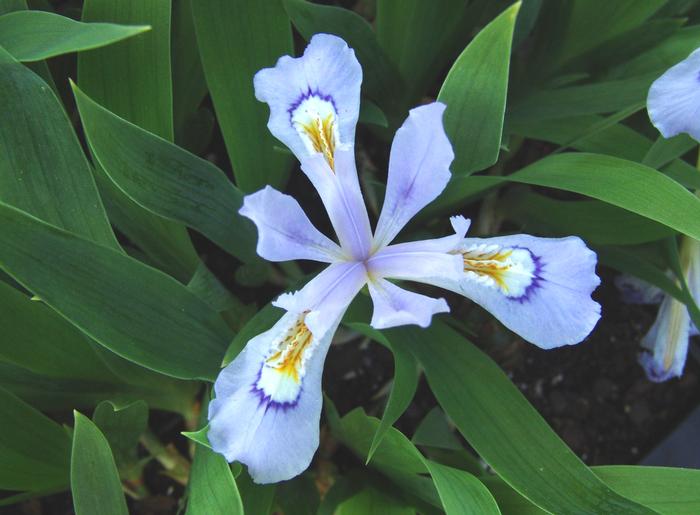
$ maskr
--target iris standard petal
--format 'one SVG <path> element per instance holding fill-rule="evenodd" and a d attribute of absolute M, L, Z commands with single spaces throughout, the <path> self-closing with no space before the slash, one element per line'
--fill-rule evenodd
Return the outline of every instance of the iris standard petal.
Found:
<path fill-rule="evenodd" d="M 342 252 L 338 245 L 319 232 L 311 223 L 296 200 L 268 186 L 263 189 L 244 198 L 243 206 L 238 213 L 253 221 L 258 229 L 257 254 L 270 261 L 285 261 L 297 259 L 306 259 L 323 262 L 329 262 L 342 258 Z"/>
<path fill-rule="evenodd" d="M 647 99 L 647 109 L 652 123 L 666 139 L 682 133 L 687 133 L 696 140 L 700 141 L 700 49 L 696 49 L 684 60 L 669 69 L 651 85 Z"/>
<path fill-rule="evenodd" d="M 376 278 L 368 282 L 369 291 L 373 301 L 374 309 L 371 324 L 375 329 L 382 329 L 404 325 L 414 324 L 424 328 L 430 326 L 433 314 L 449 312 L 449 307 L 444 298 L 436 299 L 403 289 L 382 278 Z"/>
<path fill-rule="evenodd" d="M 335 149 L 343 144 L 354 145 L 355 131 L 359 113 L 362 70 L 352 49 L 340 38 L 327 34 L 314 35 L 300 58 L 285 56 L 279 59 L 274 68 L 263 69 L 255 75 L 254 84 L 256 99 L 268 103 L 270 110 L 268 127 L 272 134 L 289 147 L 299 160 L 314 153 L 321 153 L 333 169 Z"/>
<path fill-rule="evenodd" d="M 674 377 L 678 377 L 682 375 L 687 355 L 689 334 L 690 318 L 686 306 L 668 295 L 662 303 L 654 323 L 649 331 L 642 340 L 642 345 L 647 351 L 640 354 L 640 362 L 650 380 L 656 382 L 662 382 Z"/>
<path fill-rule="evenodd" d="M 370 224 L 360 187 L 355 166 L 354 153 L 351 147 L 344 147 L 336 151 L 336 170 L 331 169 L 321 154 L 316 154 L 302 160 L 302 169 L 317 190 L 326 209 L 341 246 L 348 256 L 356 260 L 363 260 L 368 256 L 372 237 Z"/>
<path fill-rule="evenodd" d="M 412 109 L 403 125 L 396 133 L 391 149 L 386 192 L 384 202 L 375 233 L 374 250 L 390 243 L 411 218 L 440 194 L 444 189 L 450 177 L 449 167 L 454 158 L 454 153 L 443 127 L 442 118 L 445 107 L 442 103 L 437 102 Z"/>
<path fill-rule="evenodd" d="M 253 480 L 258 483 L 270 483 L 289 479 L 304 471 L 310 463 L 319 442 L 319 422 L 322 403 L 321 382 L 323 364 L 333 335 L 343 314 L 329 313 L 334 318 L 325 334 L 314 333 L 305 323 L 306 313 L 286 313 L 274 327 L 249 341 L 244 350 L 221 372 L 214 385 L 216 397 L 210 402 L 208 439 L 216 452 L 223 454 L 229 462 L 238 461 L 246 465 Z"/>
<path fill-rule="evenodd" d="M 440 279 L 425 281 L 462 294 L 484 307 L 509 328 L 527 340 L 544 349 L 579 343 L 590 333 L 600 318 L 600 305 L 591 299 L 591 294 L 600 281 L 595 273 L 596 255 L 577 237 L 559 238 L 540 238 L 527 235 L 515 235 L 485 239 L 466 238 L 458 250 L 463 260 L 463 274 L 458 282 L 447 276 Z"/>

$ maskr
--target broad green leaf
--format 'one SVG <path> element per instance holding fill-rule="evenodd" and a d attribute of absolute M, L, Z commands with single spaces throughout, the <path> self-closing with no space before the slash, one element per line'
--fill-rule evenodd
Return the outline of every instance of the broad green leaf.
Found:
<path fill-rule="evenodd" d="M 241 498 L 229 465 L 223 456 L 203 446 L 197 445 L 195 452 L 188 489 L 188 498 L 186 515 L 201 515 L 220 514 L 243 515 L 243 506 Z"/>
<path fill-rule="evenodd" d="M 377 4 L 376 27 L 378 40 L 382 48 L 396 66 L 406 86 L 400 94 L 405 104 L 410 105 L 426 94 L 436 77 L 454 56 L 455 50 L 459 52 L 463 47 L 455 48 L 456 40 L 462 40 L 467 33 L 465 15 L 467 8 L 467 2 L 460 0 L 434 0 L 427 2 L 420 0 L 379 0 Z"/>
<path fill-rule="evenodd" d="M 213 379 L 230 337 L 230 332 L 219 316 L 185 287 L 170 277 L 120 253 L 70 234 L 5 204 L 0 204 L 0 223 L 5 229 L 0 246 L 0 265 L 18 281 L 95 340 L 119 355 L 153 370 L 178 378 Z"/>
<path fill-rule="evenodd" d="M 85 335 L 41 302 L 32 300 L 27 295 L 0 281 L 0 327 L 3 327 L 3 336 L 0 340 L 0 359 L 17 365 L 36 373 L 52 377 L 69 377 L 75 379 L 107 380 L 114 377 L 97 356 Z"/>
<path fill-rule="evenodd" d="M 70 472 L 73 504 L 76 515 L 93 515 L 98 513 L 102 515 L 129 515 L 116 466 L 107 440 L 97 426 L 90 419 L 75 411 L 75 422 Z"/>
<path fill-rule="evenodd" d="M 147 428 L 149 413 L 147 403 L 140 401 L 124 405 L 118 405 L 111 401 L 103 401 L 96 408 L 93 415 L 93 420 L 108 441 L 121 477 L 135 479 L 140 476 L 141 466 L 137 451 L 138 442 L 141 435 Z"/>
<path fill-rule="evenodd" d="M 276 509 L 287 515 L 301 515 L 314 514 L 318 512 L 320 502 L 319 491 L 313 476 L 308 471 L 290 480 L 279 483 L 276 489 L 274 502 Z"/>
<path fill-rule="evenodd" d="M 228 365 L 243 349 L 250 339 L 269 329 L 279 320 L 283 313 L 281 309 L 276 307 L 271 304 L 267 304 L 247 322 L 243 328 L 237 333 L 229 346 L 223 359 L 222 366 Z"/>
<path fill-rule="evenodd" d="M 597 46 L 637 26 L 654 14 L 668 0 L 647 0 L 641 3 L 635 0 L 619 0 L 612 2 L 605 0 L 573 0 L 569 18 L 564 22 L 566 26 L 565 35 L 558 53 L 558 61 L 565 61 Z"/>
<path fill-rule="evenodd" d="M 674 515 L 695 515 L 700 509 L 700 496 L 697 486 L 700 479 L 700 473 L 696 470 L 675 468 L 622 465 L 624 466 L 601 466 L 591 467 L 594 473 L 616 491 L 663 514 Z M 539 515 L 547 513 L 521 496 L 496 476 L 485 478 L 485 483 L 498 502 L 503 512 L 507 514 L 528 515 Z"/>
<path fill-rule="evenodd" d="M 38 490 L 67 487 L 69 478 L 70 450 L 70 439 L 62 427 L 1 387 L 0 390 L 0 445 L 0 489 L 11 490 Z"/>
<path fill-rule="evenodd" d="M 176 141 L 180 146 L 184 146 L 188 126 L 196 123 L 198 109 L 207 94 L 207 87 L 197 44 L 191 5 L 193 0 L 178 0 L 173 3 L 172 22 L 172 49 L 173 99 L 174 121 Z"/>
<path fill-rule="evenodd" d="M 677 32 L 687 20 L 676 18 L 667 18 L 661 19 L 653 18 L 619 35 L 567 62 L 563 69 L 568 70 L 588 70 L 599 76 L 601 70 L 615 69 L 626 62 L 647 51 L 654 48 Z"/>
<path fill-rule="evenodd" d="M 500 514 L 500 510 L 489 490 L 474 476 L 468 472 L 443 465 L 429 460 L 425 460 L 426 465 L 434 481 L 447 515 L 489 515 Z"/>
<path fill-rule="evenodd" d="M 129 26 L 103 23 L 85 24 L 56 14 L 39 11 L 17 11 L 0 17 L 0 45 L 19 61 L 37 61 L 63 54 L 92 49 L 107 45 L 149 30 L 149 26 Z"/>
<path fill-rule="evenodd" d="M 85 0 L 82 14 L 82 22 L 108 22 L 124 24 L 147 24 L 153 28 L 148 32 L 117 44 L 80 54 L 78 65 L 79 85 L 83 91 L 109 110 L 141 127 L 166 139 L 173 141 L 173 129 L 170 38 L 171 1 L 166 0 L 126 1 L 98 0 Z"/>
<path fill-rule="evenodd" d="M 77 234 L 117 249 L 119 248 L 102 206 L 89 166 L 67 116 L 51 88 L 36 75 L 0 48 L 0 102 L 5 106 L 0 131 L 0 200 L 28 212 L 41 219 Z"/>
<path fill-rule="evenodd" d="M 237 476 L 236 481 L 243 503 L 244 513 L 251 514 L 269 515 L 273 513 L 273 504 L 277 484 L 255 484 L 245 470 L 241 474 Z"/>
<path fill-rule="evenodd" d="M 549 156 L 503 178 L 507 180 L 533 185 L 555 188 L 582 194 L 622 208 L 660 223 L 700 240 L 700 200 L 678 183 L 653 169 L 634 162 L 603 155 L 580 153 L 564 153 Z"/>
<path fill-rule="evenodd" d="M 342 502 L 335 511 L 336 515 L 414 515 L 416 510 L 408 506 L 372 487 L 368 487 L 357 494 Z"/>
<path fill-rule="evenodd" d="M 385 437 L 380 443 L 374 454 L 371 465 L 379 470 L 390 475 L 395 473 L 406 474 L 419 474 L 427 472 L 422 455 L 400 431 L 390 427 Z M 367 416 L 361 408 L 356 408 L 340 419 L 339 425 L 336 429 L 336 436 L 359 456 L 364 458 L 368 453 L 380 422 L 377 418 Z"/>
<path fill-rule="evenodd" d="M 691 137 L 685 134 L 681 134 L 669 139 L 659 136 L 642 160 L 642 164 L 656 169 L 660 168 L 694 148 L 698 144 Z"/>
<path fill-rule="evenodd" d="M 698 46 L 698 37 L 700 37 L 700 25 L 692 25 L 681 29 L 672 36 L 654 47 L 626 63 L 621 63 L 609 73 L 611 78 L 632 77 L 647 74 L 661 75 L 665 70 L 684 59 Z"/>
<path fill-rule="evenodd" d="M 425 505 L 421 512 L 432 513 L 435 507 L 443 508 L 432 479 L 420 475 L 428 472 L 422 455 L 400 431 L 390 427 L 379 446 L 370 465 L 386 476 L 404 492 Z M 362 459 L 367 455 L 372 441 L 380 423 L 378 419 L 366 415 L 361 408 L 353 410 L 341 419 L 337 415 L 331 402 L 326 398 L 326 415 L 334 436 L 351 449 Z"/>
<path fill-rule="evenodd" d="M 444 413 L 440 408 L 436 406 L 425 416 L 416 429 L 411 441 L 416 445 L 423 446 L 427 446 L 452 450 L 458 450 L 462 449 L 462 445 L 452 432 Z"/>
<path fill-rule="evenodd" d="M 155 214 L 187 225 L 203 233 L 230 253 L 248 262 L 257 260 L 255 252 L 256 233 L 252 223 L 237 213 L 242 204 L 243 194 L 210 162 L 193 155 L 177 146 L 113 114 L 90 99 L 75 85 L 74 92 L 89 144 L 101 167 L 118 188 L 132 200 Z"/>
<path fill-rule="evenodd" d="M 274 65 L 278 58 L 292 53 L 292 37 L 290 24 L 280 0 L 197 0 L 192 6 L 198 44 L 206 78 L 238 187 L 246 193 L 255 191 L 268 184 L 280 188 L 286 181 L 291 163 L 291 156 L 272 151 L 276 141 L 267 129 L 268 107 L 254 98 L 253 75 L 262 68 Z"/>
<path fill-rule="evenodd" d="M 599 466 L 592 469 L 595 474 L 619 493 L 657 510 L 662 513 L 667 513 L 676 515 L 693 514 L 700 512 L 700 491 L 697 487 L 700 483 L 700 471 L 687 469 L 674 468 L 631 466 Z"/>
<path fill-rule="evenodd" d="M 521 2 L 517 2 L 505 11 L 482 30 L 466 48 L 455 62 L 447 76 L 437 99 L 447 105 L 444 122 L 446 131 L 455 150 L 455 160 L 451 167 L 458 175 L 465 175 L 487 167 L 497 161 L 500 147 L 508 86 L 509 67 L 513 29 Z"/>
<path fill-rule="evenodd" d="M 349 323 L 349 327 L 384 345 L 392 351 L 394 358 L 394 375 L 392 388 L 380 423 L 374 436 L 366 459 L 366 463 L 370 462 L 374 453 L 380 444 L 387 432 L 405 411 L 410 404 L 417 390 L 419 377 L 417 363 L 413 355 L 400 345 L 394 345 L 384 337 L 384 335 L 367 324 L 355 323 Z"/>
<path fill-rule="evenodd" d="M 586 135 L 583 139 L 578 136 L 587 132 L 590 127 L 599 124 L 602 118 L 594 115 L 577 117 L 513 123 L 508 127 L 511 133 L 564 145 L 572 141 L 571 146 L 576 149 L 584 152 L 605 154 L 643 163 L 647 155 L 651 150 L 653 143 L 649 138 L 622 124 L 616 124 L 598 132 Z M 679 159 L 675 159 L 664 166 L 662 170 L 665 174 L 687 187 L 695 189 L 700 188 L 700 175 L 694 167 Z"/>
<path fill-rule="evenodd" d="M 577 235 L 593 245 L 632 245 L 654 241 L 671 236 L 676 233 L 672 229 L 648 219 L 604 202 L 592 200 L 576 201 L 566 201 L 556 200 L 533 192 L 519 191 L 503 202 L 511 220 L 524 227 L 525 232 L 538 232 L 542 230 L 549 236 L 560 236 Z"/>
<path fill-rule="evenodd" d="M 89 411 L 105 399 L 110 399 L 120 404 L 128 404 L 142 399 L 154 408 L 173 412 L 188 416 L 191 412 L 198 389 L 198 383 L 190 381 L 178 381 L 153 373 L 159 379 L 147 385 L 141 384 L 130 384 L 106 374 L 103 380 L 93 380 L 49 377 L 37 374 L 12 364 L 0 362 L 0 386 L 6 389 L 38 409 L 45 411 L 67 410 L 75 408 Z"/>
<path fill-rule="evenodd" d="M 204 301 L 217 312 L 221 312 L 224 317 L 235 330 L 238 330 L 243 323 L 252 315 L 251 311 L 254 307 L 245 305 L 235 296 L 226 287 L 202 261 L 198 267 L 189 283 L 187 285 L 188 289 Z"/>
<path fill-rule="evenodd" d="M 630 78 L 550 89 L 540 89 L 518 101 L 509 108 L 508 117 L 509 122 L 531 123 L 533 121 L 574 116 L 616 112 L 645 101 L 651 83 L 659 76 L 655 73 Z"/>
<path fill-rule="evenodd" d="M 573 140 L 564 142 L 557 151 L 558 152 L 566 148 L 573 147 L 575 148 L 578 142 L 582 140 L 585 140 L 594 135 L 604 131 L 609 128 L 614 126 L 645 108 L 645 102 L 639 102 L 610 115 L 604 117 L 598 122 L 586 128 L 584 132 L 576 135 L 576 136 Z"/>
<path fill-rule="evenodd" d="M 294 26 L 308 42 L 315 33 L 330 33 L 343 38 L 354 51 L 363 69 L 363 91 L 383 108 L 392 119 L 400 110 L 399 97 L 404 91 L 403 83 L 394 63 L 389 60 L 377 41 L 377 37 L 369 23 L 355 12 L 341 7 L 321 5 L 304 0 L 284 0 L 284 6 Z"/>
<path fill-rule="evenodd" d="M 78 83 L 83 91 L 102 106 L 119 116 L 169 141 L 173 140 L 173 121 L 170 38 L 171 1 L 165 0 L 129 1 L 85 0 L 82 12 L 83 22 L 110 22 L 128 24 L 149 24 L 153 30 L 107 47 L 78 54 Z M 198 259 L 185 228 L 178 224 L 154 215 L 141 207 L 115 187 L 98 165 L 96 177 L 111 220 L 133 243 L 140 247 L 153 264 L 173 275 L 183 282 L 187 282 L 196 268 Z"/>
<path fill-rule="evenodd" d="M 50 71 L 46 63 L 47 62 L 35 62 L 33 63 L 27 63 L 27 66 L 38 75 L 56 92 L 58 92 Z M 28 9 L 26 0 L 0 0 L 0 15 L 18 11 L 23 11 Z"/>
<path fill-rule="evenodd" d="M 553 513 L 649 513 L 653 512 L 615 493 L 595 476 L 558 437 L 494 362 L 459 334 L 445 325 L 434 321 L 430 328 L 421 331 L 405 328 L 388 331 L 389 338 L 409 348 L 423 365 L 428 382 L 439 403 L 478 454 L 509 484 L 532 502 Z"/>

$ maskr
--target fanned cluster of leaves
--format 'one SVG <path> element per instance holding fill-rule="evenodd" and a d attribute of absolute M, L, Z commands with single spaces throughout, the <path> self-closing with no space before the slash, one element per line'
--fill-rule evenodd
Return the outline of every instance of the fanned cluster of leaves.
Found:
<path fill-rule="evenodd" d="M 666 140 L 656 136 L 643 112 L 650 82 L 700 45 L 700 3 L 693 0 L 470 0 L 385 0 L 348 2 L 353 8 L 297 0 L 89 0 L 58 15 L 43 1 L 0 0 L 0 287 L 0 489 L 7 491 L 0 505 L 70 490 L 77 515 L 127 514 L 127 499 L 146 496 L 142 479 L 145 464 L 157 459 L 167 475 L 187 487 L 179 508 L 188 514 L 269 513 L 369 514 L 700 513 L 700 471 L 629 466 L 588 468 L 559 438 L 488 355 L 471 343 L 463 325 L 437 321 L 427 331 L 409 327 L 380 332 L 370 328 L 367 298 L 358 297 L 343 321 L 347 329 L 384 345 L 394 354 L 395 375 L 381 421 L 358 408 L 341 417 L 327 398 L 325 423 L 331 437 L 360 458 L 355 468 L 335 469 L 324 450 L 315 469 L 280 486 L 254 485 L 241 465 L 230 466 L 207 446 L 205 423 L 209 384 L 250 338 L 273 324 L 281 314 L 267 304 L 271 284 L 277 292 L 298 282 L 302 274 L 295 266 L 273 268 L 255 256 L 255 228 L 238 214 L 244 193 L 303 180 L 266 128 L 267 108 L 253 97 L 252 75 L 319 32 L 341 35 L 355 51 L 364 71 L 361 121 L 374 144 L 383 147 L 411 108 L 427 96 L 447 103 L 445 125 L 456 154 L 449 188 L 421 215 L 426 227 L 436 217 L 504 200 L 497 210 L 481 212 L 541 235 L 578 234 L 597 250 L 603 264 L 639 276 L 686 303 L 698 324 L 700 314 L 682 281 L 680 288 L 664 271 L 679 269 L 674 237 L 681 233 L 700 240 L 700 200 L 689 190 L 700 189 L 700 173 L 684 159 L 695 144 L 684 136 Z M 392 427 L 413 399 L 422 372 L 439 403 L 410 438 Z M 149 418 L 149 409 L 180 414 L 190 432 L 180 438 L 180 450 L 164 445 Z M 206 255 L 194 247 L 193 236 L 220 249 L 236 275 L 223 281 L 210 270 Z M 382 190 L 381 175 L 363 169 L 363 181 L 370 190 Z M 208 160 L 212 140 L 221 137 L 228 157 Z M 536 140 L 543 149 L 534 159 L 523 150 Z M 251 303 L 251 285 L 264 291 Z"/>

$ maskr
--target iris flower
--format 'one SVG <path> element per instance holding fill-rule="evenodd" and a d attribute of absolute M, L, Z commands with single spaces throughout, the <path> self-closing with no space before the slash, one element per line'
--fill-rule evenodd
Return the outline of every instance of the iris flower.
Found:
<path fill-rule="evenodd" d="M 700 49 L 696 49 L 684 60 L 670 68 L 651 85 L 647 99 L 647 109 L 652 123 L 666 139 L 682 133 L 687 133 L 696 141 L 700 140 Z M 656 320 L 641 342 L 645 350 L 640 356 L 640 361 L 649 379 L 656 382 L 661 382 L 682 375 L 688 352 L 689 336 L 697 333 L 685 305 L 666 294 L 662 299 Z M 681 267 L 691 294 L 696 301 L 700 299 L 700 247 L 698 242 L 684 235 L 681 244 Z M 631 288 L 642 292 L 647 288 Z M 651 297 L 643 292 L 642 297 Z"/>
<path fill-rule="evenodd" d="M 596 255 L 578 238 L 551 239 L 520 235 L 482 239 L 465 237 L 470 222 L 459 215 L 450 220 L 455 233 L 441 238 L 392 244 L 408 221 L 442 192 L 449 181 L 453 150 L 441 123 L 445 105 L 436 102 L 413 109 L 392 142 L 384 204 L 373 232 L 359 185 L 354 156 L 355 129 L 359 113 L 362 71 L 352 49 L 336 36 L 320 34 L 313 37 L 301 58 L 281 57 L 274 68 L 262 69 L 254 78 L 256 97 L 270 106 L 269 130 L 298 157 L 303 171 L 320 196 L 336 234 L 338 244 L 316 230 L 294 198 L 268 187 L 246 197 L 240 213 L 253 221 L 258 230 L 257 254 L 270 261 L 313 260 L 329 265 L 299 291 L 282 295 L 273 303 L 286 312 L 272 328 L 251 339 L 241 353 L 220 374 L 214 386 L 216 396 L 209 407 L 209 441 L 215 451 L 247 465 L 251 477 L 260 484 L 290 479 L 307 468 L 319 443 L 319 422 L 322 403 L 321 380 L 324 361 L 334 334 L 350 302 L 366 285 L 374 305 L 371 326 L 380 329 L 409 324 L 428 327 L 434 314 L 449 312 L 448 302 L 404 289 L 389 279 L 437 285 L 470 298 L 494 314 L 505 325 L 542 349 L 574 344 L 586 337 L 599 319 L 600 306 L 590 298 L 600 279 L 595 275 Z"/>

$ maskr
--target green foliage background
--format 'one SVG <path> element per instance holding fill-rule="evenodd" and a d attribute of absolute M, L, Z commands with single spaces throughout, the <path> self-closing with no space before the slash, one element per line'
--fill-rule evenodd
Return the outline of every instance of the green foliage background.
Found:
<path fill-rule="evenodd" d="M 358 408 L 341 417 L 327 398 L 325 423 L 333 437 L 368 463 L 351 471 L 311 472 L 278 486 L 255 486 L 240 465 L 231 466 L 207 447 L 205 421 L 208 386 L 251 336 L 271 326 L 280 314 L 265 303 L 243 303 L 238 290 L 224 287 L 195 249 L 190 234 L 198 233 L 227 253 L 241 288 L 274 284 L 278 291 L 298 283 L 302 275 L 295 266 L 273 268 L 255 255 L 256 231 L 238 212 L 244 194 L 269 184 L 279 188 L 303 179 L 266 128 L 267 108 L 253 99 L 252 74 L 294 50 L 295 43 L 320 32 L 338 34 L 354 48 L 364 70 L 361 122 L 384 147 L 411 107 L 428 97 L 447 103 L 445 125 L 456 152 L 452 182 L 413 229 L 435 228 L 434 220 L 508 195 L 498 216 L 541 235 L 579 234 L 598 251 L 602 264 L 639 276 L 687 303 L 697 325 L 700 313 L 687 292 L 663 272 L 677 269 L 676 234 L 700 238 L 700 201 L 690 190 L 700 189 L 700 173 L 684 159 L 696 144 L 684 135 L 667 141 L 657 136 L 644 114 L 646 93 L 653 80 L 700 45 L 700 8 L 696 0 L 363 0 L 327 6 L 302 0 L 85 0 L 81 8 L 69 4 L 59 16 L 46 1 L 0 0 L 0 318 L 0 489 L 8 491 L 0 506 L 70 489 L 76 514 L 126 514 L 125 492 L 134 499 L 147 494 L 139 485 L 145 464 L 154 459 L 187 489 L 179 509 L 187 514 L 270 513 L 275 510 L 288 514 L 692 513 L 700 513 L 700 471 L 628 466 L 588 468 L 558 437 L 489 356 L 471 343 L 463 326 L 446 319 L 425 330 L 403 328 L 381 332 L 369 328 L 367 299 L 360 296 L 346 315 L 345 326 L 392 350 L 396 372 L 381 421 Z M 411 439 L 392 427 L 413 399 L 422 372 L 441 406 L 429 414 Z M 163 446 L 148 423 L 149 409 L 181 414 L 191 431 L 181 438 L 186 454 Z M 215 131 L 221 133 L 233 174 L 225 174 L 205 154 Z M 369 197 L 382 194 L 382 175 L 362 170 Z M 548 150 L 532 160 L 520 152 L 532 141 L 546 142 Z M 454 435 L 455 428 L 471 446 L 468 450 Z M 549 197 L 550 190 L 570 192 L 567 196 Z"/>

